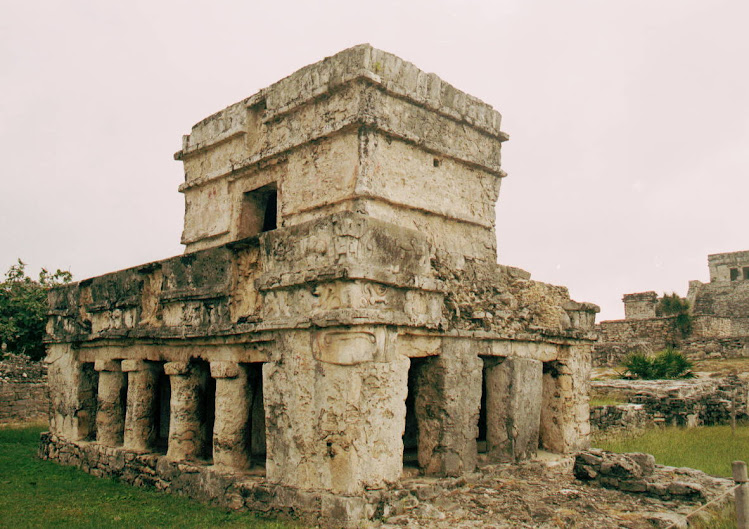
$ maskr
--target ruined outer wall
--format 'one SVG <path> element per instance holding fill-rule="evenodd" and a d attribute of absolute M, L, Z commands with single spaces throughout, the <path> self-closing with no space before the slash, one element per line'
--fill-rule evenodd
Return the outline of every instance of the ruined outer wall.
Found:
<path fill-rule="evenodd" d="M 47 421 L 49 413 L 49 390 L 46 382 L 25 383 L 13 382 L 0 382 L 0 424 L 34 421 Z"/>
<path fill-rule="evenodd" d="M 675 316 L 657 318 L 625 320 L 612 320 L 600 322 L 597 326 L 600 338 L 593 351 L 593 366 L 616 366 L 628 354 L 632 352 L 656 352 L 679 340 L 681 335 L 675 327 Z"/>

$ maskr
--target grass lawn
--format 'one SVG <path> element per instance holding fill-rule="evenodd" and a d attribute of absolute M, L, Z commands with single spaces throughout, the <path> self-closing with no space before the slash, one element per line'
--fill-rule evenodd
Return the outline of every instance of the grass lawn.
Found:
<path fill-rule="evenodd" d="M 140 528 L 214 528 L 287 529 L 302 527 L 289 522 L 263 520 L 250 513 L 237 513 L 203 505 L 186 498 L 138 488 L 111 480 L 93 477 L 75 468 L 37 459 L 36 452 L 42 427 L 0 428 L 0 528 Z"/>
<path fill-rule="evenodd" d="M 648 430 L 640 435 L 603 440 L 594 443 L 597 447 L 614 452 L 643 452 L 653 454 L 658 464 L 699 469 L 711 475 L 731 477 L 731 463 L 735 460 L 749 461 L 749 424 L 738 425 L 734 436 L 730 426 L 713 426 L 688 429 L 675 427 Z M 698 529 L 731 529 L 736 527 L 734 505 L 728 505 L 714 512 L 714 519 L 706 524 L 696 524 Z"/>
<path fill-rule="evenodd" d="M 737 426 L 736 434 L 732 435 L 731 426 L 719 426 L 701 427 L 688 429 L 675 427 L 670 427 L 648 430 L 641 434 L 634 436 L 602 440 L 595 444 L 599 448 L 615 452 L 643 452 L 653 454 L 658 464 L 699 469 L 711 475 L 726 477 L 731 477 L 731 465 L 733 460 L 741 460 L 749 462 L 749 425 L 745 424 Z"/>

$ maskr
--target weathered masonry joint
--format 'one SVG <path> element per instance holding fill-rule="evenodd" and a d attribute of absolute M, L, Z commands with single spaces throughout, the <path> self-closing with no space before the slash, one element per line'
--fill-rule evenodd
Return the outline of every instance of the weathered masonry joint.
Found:
<path fill-rule="evenodd" d="M 564 453 L 588 446 L 588 380 L 596 306 L 571 301 L 565 288 L 532 281 L 528 272 L 496 264 L 495 207 L 502 177 L 500 115 L 493 108 L 394 56 L 362 44 L 306 68 L 196 124 L 176 156 L 185 167 L 184 255 L 64 286 L 50 292 L 48 364 L 53 406 L 50 433 L 43 437 L 42 455 L 85 467 L 98 476 L 116 474 L 136 484 L 148 484 L 237 508 L 292 510 L 348 522 L 373 516 L 390 485 L 413 475 L 458 476 L 487 461 L 531 458 L 539 448 Z"/>

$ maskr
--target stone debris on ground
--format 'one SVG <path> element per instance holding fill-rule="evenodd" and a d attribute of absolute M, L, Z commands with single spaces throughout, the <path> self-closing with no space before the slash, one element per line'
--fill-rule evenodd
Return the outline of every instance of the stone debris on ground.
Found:
<path fill-rule="evenodd" d="M 595 450 L 583 453 L 604 460 L 619 458 L 632 465 L 622 465 L 639 476 L 650 471 L 648 479 L 656 487 L 663 487 L 665 494 L 653 495 L 625 492 L 604 487 L 594 480 L 582 481 L 573 476 L 574 457 L 558 458 L 547 461 L 539 460 L 528 461 L 517 465 L 503 464 L 485 466 L 478 472 L 451 480 L 416 478 L 404 482 L 391 501 L 385 504 L 381 522 L 374 525 L 382 529 L 411 528 L 461 529 L 476 528 L 593 528 L 621 528 L 686 527 L 686 516 L 705 502 L 719 497 L 732 486 L 730 480 L 713 478 L 699 471 L 654 465 L 651 456 L 636 461 L 630 457 Z M 685 484 L 683 489 L 691 494 L 676 494 L 678 484 Z"/>

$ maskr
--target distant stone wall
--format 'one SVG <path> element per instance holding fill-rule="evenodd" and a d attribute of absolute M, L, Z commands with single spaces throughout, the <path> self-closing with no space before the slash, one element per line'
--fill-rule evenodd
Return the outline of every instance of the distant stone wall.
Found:
<path fill-rule="evenodd" d="M 15 382 L 0 382 L 0 423 L 39 421 L 47 420 L 49 411 L 49 391 L 46 382 L 25 383 Z"/>
<path fill-rule="evenodd" d="M 663 349 L 670 345 L 674 345 L 691 359 L 696 360 L 706 358 L 730 358 L 749 357 L 749 318 L 722 318 L 698 315 L 693 317 L 692 332 L 689 336 L 683 337 L 676 327 L 674 316 L 661 317 L 645 319 L 632 319 L 604 321 L 598 325 L 600 339 L 592 354 L 592 359 L 594 367 L 616 367 L 629 354 L 633 352 L 652 353 Z"/>
<path fill-rule="evenodd" d="M 0 359 L 0 423 L 16 423 L 32 421 L 46 421 L 49 413 L 49 392 L 47 382 L 47 371 L 44 363 L 32 361 L 28 356 L 18 354 L 8 353 Z"/>
<path fill-rule="evenodd" d="M 656 424 L 652 416 L 643 404 L 624 404 L 618 405 L 592 406 L 590 412 L 591 433 L 599 438 L 605 435 L 616 435 L 622 432 L 636 432 L 645 429 L 655 427 Z"/>
<path fill-rule="evenodd" d="M 679 339 L 679 333 L 675 327 L 675 316 L 669 316 L 646 319 L 632 319 L 605 321 L 601 322 L 598 326 L 600 338 L 593 351 L 593 365 L 598 367 L 607 366 L 612 367 L 618 365 L 627 354 L 637 351 L 646 352 L 652 352 L 660 350 Z"/>
<path fill-rule="evenodd" d="M 630 404 L 615 406 L 595 407 L 591 409 L 591 430 L 596 431 L 604 431 L 608 428 L 622 429 L 642 427 L 649 420 L 655 425 L 674 425 L 691 427 L 704 425 L 727 424 L 730 420 L 733 406 L 738 419 L 749 419 L 749 383 L 743 381 L 733 374 L 720 379 L 666 380 L 643 381 L 639 380 L 620 380 L 592 381 L 591 386 L 591 396 L 598 397 L 614 395 L 628 400 Z"/>

